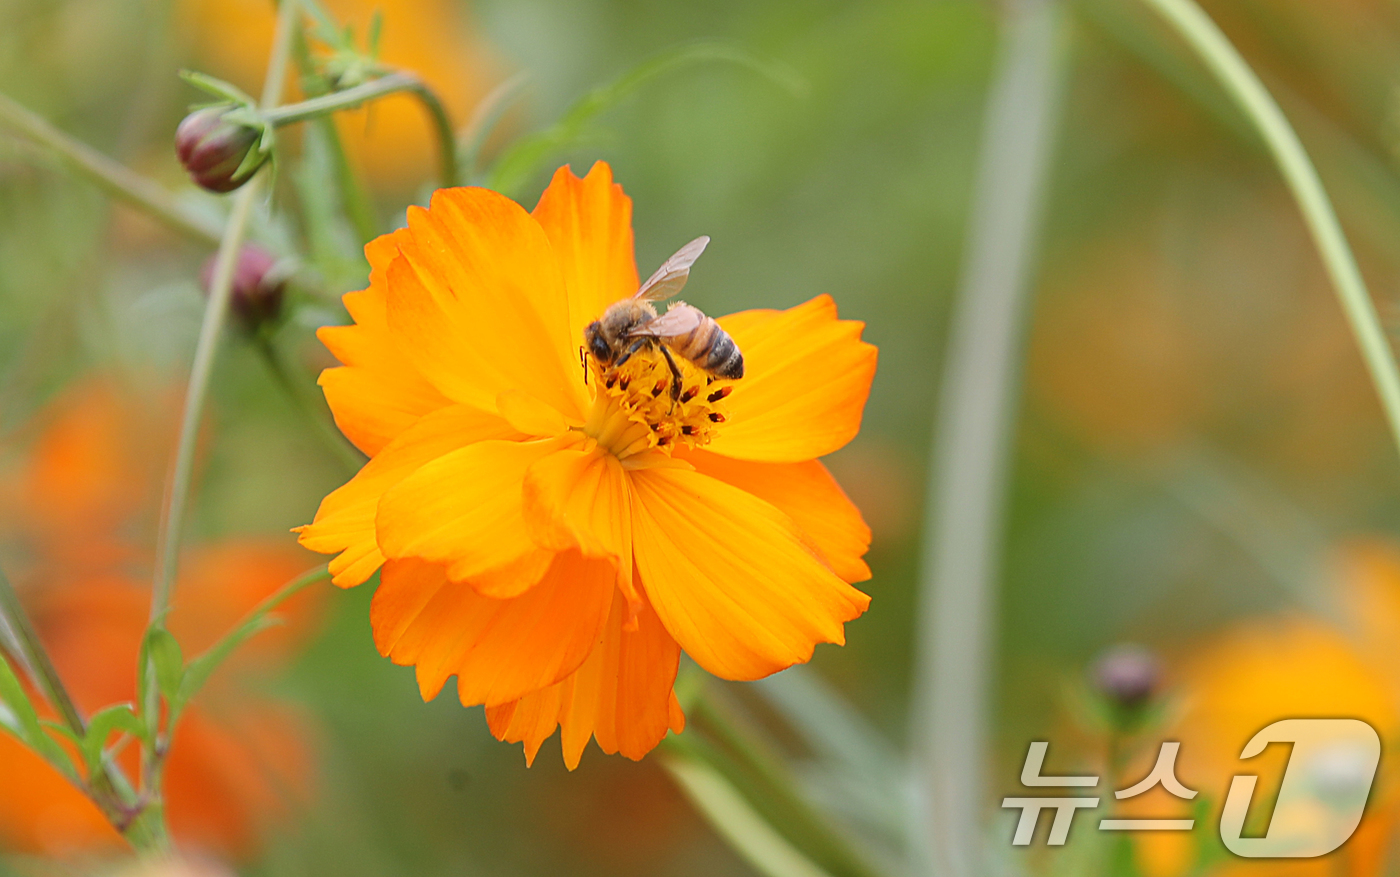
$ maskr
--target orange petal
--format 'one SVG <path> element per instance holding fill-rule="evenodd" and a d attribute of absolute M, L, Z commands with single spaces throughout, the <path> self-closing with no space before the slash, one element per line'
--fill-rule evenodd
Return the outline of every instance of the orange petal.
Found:
<path fill-rule="evenodd" d="M 556 684 L 519 700 L 497 706 L 487 707 L 485 711 L 490 729 L 498 739 L 513 743 L 523 741 L 527 767 L 531 766 L 542 744 L 554 731 L 558 724 L 558 714 L 564 685 Z"/>
<path fill-rule="evenodd" d="M 558 169 L 532 213 L 548 237 L 560 264 L 569 296 L 570 340 L 581 345 L 584 327 L 600 316 L 607 306 L 635 292 L 639 285 L 634 253 L 631 200 L 613 180 L 611 168 L 602 161 L 595 163 L 585 178 L 579 179 L 567 165 Z"/>
<path fill-rule="evenodd" d="M 536 543 L 555 551 L 576 547 L 586 556 L 607 559 L 617 571 L 617 584 L 633 608 L 639 606 L 641 601 L 633 583 L 630 498 L 626 473 L 616 457 L 589 441 L 588 445 L 562 448 L 533 462 L 525 474 L 523 496 L 523 514 L 529 533 Z"/>
<path fill-rule="evenodd" d="M 838 576 L 851 583 L 868 580 L 872 575 L 863 558 L 870 546 L 871 532 L 861 514 L 823 464 L 816 460 L 787 464 L 749 462 L 697 450 L 682 455 L 698 471 L 740 488 L 772 504 L 792 518 L 801 530 L 808 545 L 819 553 Z"/>
<path fill-rule="evenodd" d="M 351 587 L 366 581 L 385 560 L 376 538 L 375 519 L 382 495 L 424 465 L 471 442 L 515 437 L 515 429 L 495 415 L 465 405 L 451 405 L 421 419 L 370 460 L 352 480 L 327 496 L 322 502 L 312 524 L 300 528 L 299 542 L 308 549 L 322 553 L 341 553 L 329 563 L 334 583 L 342 587 Z"/>
<path fill-rule="evenodd" d="M 619 752 L 637 761 L 657 745 L 669 729 L 681 732 L 685 721 L 672 692 L 681 651 L 649 606 L 641 606 L 634 632 L 626 629 L 630 609 L 620 593 L 615 594 L 603 638 L 576 672 L 550 688 L 528 695 L 517 702 L 487 709 L 488 722 L 497 739 L 526 743 L 527 764 L 532 762 L 541 742 L 561 726 L 564 762 L 570 770 L 576 768 L 589 738 L 596 739 L 601 750 L 610 754 Z"/>
<path fill-rule="evenodd" d="M 718 322 L 731 335 L 744 356 L 746 373 L 727 400 L 729 419 L 706 449 L 729 457 L 768 462 L 800 462 L 826 455 L 848 443 L 859 431 L 863 409 L 876 368 L 877 348 L 860 340 L 863 322 L 838 320 L 835 302 L 824 294 L 786 311 L 760 310 L 743 312 L 720 318 Z"/>
<path fill-rule="evenodd" d="M 561 434 L 569 428 L 569 424 L 558 411 L 529 394 L 519 390 L 507 390 L 497 396 L 497 412 L 523 435 L 533 437 L 548 437 Z"/>
<path fill-rule="evenodd" d="M 614 590 L 612 569 L 605 563 L 585 559 L 575 551 L 559 554 L 540 583 L 522 596 L 501 600 L 484 597 L 469 585 L 450 582 L 442 566 L 415 560 L 387 562 L 372 605 L 371 620 L 379 650 L 398 664 L 414 665 L 424 700 L 433 699 L 450 676 L 457 675 L 459 697 L 464 706 L 504 704 L 554 684 L 580 666 L 601 637 Z"/>
<path fill-rule="evenodd" d="M 870 599 L 837 577 L 802 541 L 802 532 L 792 520 L 772 505 L 740 489 L 700 473 L 676 468 L 655 468 L 630 473 L 634 492 L 634 549 L 642 587 L 667 630 L 702 667 L 720 678 L 753 680 L 810 659 L 816 642 L 844 643 L 843 623 L 861 615 Z"/>
<path fill-rule="evenodd" d="M 388 328 L 386 309 L 386 273 L 389 263 L 399 254 L 394 235 L 384 235 L 370 242 L 364 249 L 371 266 L 369 287 L 362 291 L 348 293 L 342 298 L 355 323 L 349 326 L 324 327 L 317 332 L 318 338 L 345 365 L 323 371 L 319 381 L 338 427 L 359 449 L 372 456 L 422 416 L 451 402 L 423 377 L 398 350 Z"/>
<path fill-rule="evenodd" d="M 540 225 L 515 202 L 482 188 L 439 189 L 427 210 L 413 206 L 408 213 L 408 231 L 397 238 L 400 254 L 388 267 L 388 322 L 406 357 L 444 394 L 457 401 L 490 410 L 502 391 L 524 390 L 567 416 L 580 419 L 586 400 L 576 352 L 580 343 L 569 334 L 567 295 L 556 257 Z"/>
<path fill-rule="evenodd" d="M 501 598 L 514 596 L 533 586 L 548 565 L 552 552 L 541 548 L 529 537 L 522 511 L 523 483 L 528 466 L 560 447 L 559 440 L 519 442 L 491 440 L 460 447 L 424 465 L 385 492 L 379 504 L 375 525 L 379 546 L 388 559 L 417 558 L 446 566 L 450 580 L 471 583 L 484 595 Z"/>

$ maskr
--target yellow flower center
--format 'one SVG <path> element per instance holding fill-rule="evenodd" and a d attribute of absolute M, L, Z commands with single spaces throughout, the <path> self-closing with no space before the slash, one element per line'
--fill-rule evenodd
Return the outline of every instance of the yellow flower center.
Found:
<path fill-rule="evenodd" d="M 589 368 L 594 391 L 593 408 L 581 430 L 621 460 L 652 449 L 670 453 L 678 446 L 698 447 L 707 444 L 727 416 L 722 403 L 732 390 L 733 381 L 717 379 L 680 357 L 674 357 L 682 377 L 680 393 L 673 393 L 673 376 L 663 354 L 655 347 L 640 350 L 619 367 L 601 368 L 590 357 Z"/>

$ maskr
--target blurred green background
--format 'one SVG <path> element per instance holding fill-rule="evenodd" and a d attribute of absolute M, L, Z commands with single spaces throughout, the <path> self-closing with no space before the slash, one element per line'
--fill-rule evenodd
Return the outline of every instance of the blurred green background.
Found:
<path fill-rule="evenodd" d="M 1064 87 L 1036 261 L 1000 583 L 994 741 L 998 793 L 1013 788 L 1026 742 L 1064 726 L 1063 687 L 1106 645 L 1130 639 L 1153 646 L 1174 666 L 1239 620 L 1315 608 L 1354 539 L 1386 537 L 1400 524 L 1395 448 L 1298 212 L 1258 142 L 1181 45 L 1135 3 L 1089 0 L 1069 4 Z M 635 203 L 638 261 L 643 272 L 696 234 L 714 238 L 686 296 L 712 315 L 752 307 L 786 307 L 827 292 L 882 351 L 861 437 L 828 461 L 873 528 L 871 611 L 848 628 L 848 646 L 819 648 L 813 666 L 898 748 L 907 743 L 925 484 L 946 329 L 960 268 L 1000 9 L 974 0 L 700 2 L 496 0 L 461 2 L 383 3 L 385 40 L 404 40 L 395 63 L 426 70 L 464 125 L 474 100 L 521 70 L 530 78 L 487 147 L 487 161 L 515 136 L 550 124 L 587 90 L 682 42 L 718 39 L 791 70 L 797 91 L 738 65 L 694 64 L 653 79 L 603 114 L 514 194 L 531 206 L 555 164 L 607 160 Z M 369 587 L 331 594 L 322 633 L 272 686 L 320 720 L 315 801 L 271 836 L 250 874 L 719 874 L 747 868 L 694 812 L 653 758 L 638 764 L 590 751 L 569 775 L 552 740 L 528 771 L 518 749 L 492 740 L 479 709 L 463 710 L 450 695 L 422 704 L 411 672 L 378 657 L 369 638 Z M 0 438 L 10 456 L 25 454 L 26 424 L 64 387 L 90 371 L 119 372 L 159 393 L 185 379 L 202 305 L 196 274 L 209 250 L 172 236 L 0 131 Z M 174 76 L 182 65 L 205 70 L 255 90 L 266 49 L 267 3 L 148 0 L 0 0 L 0 89 L 80 139 L 172 186 L 195 208 L 217 214 L 222 204 L 185 183 L 170 146 L 175 126 L 196 94 Z M 1400 6 L 1383 0 L 1214 0 L 1205 4 L 1278 96 L 1319 166 L 1386 319 L 1395 316 L 1400 237 Z M 231 334 L 219 357 L 197 497 L 196 538 L 287 533 L 344 477 L 247 345 Z M 351 145 L 386 230 L 427 193 L 435 169 L 421 119 L 372 110 L 351 122 L 367 144 Z M 326 363 L 311 333 L 317 324 L 344 320 L 333 300 L 306 295 L 276 340 L 310 376 Z M 334 239 L 314 259 L 335 292 L 357 287 L 355 250 Z M 277 202 L 304 210 L 316 185 L 294 158 L 279 168 Z M 257 235 L 281 250 L 305 247 L 307 227 L 260 222 Z M 363 29 L 369 4 L 327 4 Z"/>

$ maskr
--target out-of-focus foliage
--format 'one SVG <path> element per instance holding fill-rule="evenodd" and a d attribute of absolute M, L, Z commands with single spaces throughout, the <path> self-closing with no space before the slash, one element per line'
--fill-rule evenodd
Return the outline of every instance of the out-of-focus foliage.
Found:
<path fill-rule="evenodd" d="M 1062 685 L 1108 642 L 1140 640 L 1163 653 L 1175 691 L 1199 710 L 1180 719 L 1228 752 L 1247 718 L 1200 713 L 1222 689 L 1273 684 L 1213 672 L 1225 662 L 1246 674 L 1248 651 L 1336 669 L 1325 684 L 1342 708 L 1392 729 L 1397 678 L 1384 633 L 1355 630 L 1353 575 L 1336 572 L 1354 538 L 1392 535 L 1400 518 L 1396 461 L 1370 386 L 1295 208 L 1259 147 L 1180 46 L 1133 3 L 1086 0 L 1072 4 L 1071 68 L 1041 241 L 1011 490 L 999 637 L 996 795 L 1013 791 L 1027 742 L 1071 727 Z M 874 861 L 896 871 L 902 855 L 899 820 L 923 482 L 949 297 L 956 281 L 997 18 L 995 5 L 971 0 L 668 3 L 417 0 L 383 5 L 383 60 L 423 72 L 464 127 L 477 100 L 516 71 L 530 78 L 482 154 L 488 166 L 512 136 L 549 127 L 581 96 L 679 43 L 716 39 L 791 69 L 804 83 L 799 95 L 737 65 L 699 65 L 671 71 L 593 119 L 557 159 L 582 169 L 605 157 L 635 200 L 638 260 L 643 272 L 699 233 L 714 239 L 686 297 L 709 313 L 791 305 L 826 291 L 882 351 L 863 434 L 829 463 L 874 528 L 872 610 L 850 628 L 847 649 L 819 649 L 813 668 L 833 690 L 796 675 L 736 695 L 782 744 L 811 796 Z M 267 837 L 252 873 L 363 875 L 444 873 L 705 874 L 740 872 L 745 866 L 692 811 L 656 758 L 635 764 L 589 752 L 574 775 L 547 756 L 526 772 L 515 749 L 491 741 L 480 711 L 420 701 L 410 673 L 374 653 L 364 590 L 330 595 L 327 628 L 273 686 L 318 717 L 316 793 Z M 102 197 L 0 131 L 0 451 L 12 462 L 28 453 L 38 411 L 91 371 L 118 376 L 152 405 L 186 374 L 202 305 L 196 279 L 207 252 Z M 269 39 L 272 5 L 261 0 L 0 0 L 0 88 L 85 141 L 177 189 L 192 207 L 218 216 L 224 203 L 190 188 L 172 156 L 173 130 L 194 95 L 173 73 L 192 64 L 255 92 Z M 1400 264 L 1400 114 L 1395 85 L 1400 8 L 1387 0 L 1216 0 L 1205 4 L 1275 91 L 1317 160 L 1385 315 L 1395 316 Z M 195 539 L 285 538 L 342 475 L 245 337 L 230 333 L 219 360 L 198 481 Z M 293 283 L 290 317 L 273 341 L 306 382 L 326 361 L 310 330 L 345 318 L 331 295 L 364 282 L 353 233 L 330 199 L 325 144 L 308 130 L 278 140 L 289 150 L 276 194 L 302 210 L 304 228 L 258 220 L 253 235 L 279 255 L 308 251 L 313 282 Z M 411 100 L 401 97 L 341 119 L 351 161 L 367 179 L 373 220 L 387 229 L 435 175 L 428 126 Z M 1194 852 L 1138 849 L 1144 874 L 1179 874 Z M 21 565 L 30 558 L 13 528 L 0 533 L 0 564 Z M 1367 600 L 1394 603 L 1400 577 L 1372 572 Z M 327 3 L 365 36 L 373 3 Z M 159 464 L 112 487 L 139 492 L 161 483 Z M 1302 701 L 1258 702 L 1260 726 L 1270 711 L 1313 708 Z M 1093 762 L 1101 741 L 1079 730 L 1077 757 Z M 520 192 L 530 205 L 547 179 L 544 167 Z M 168 442 L 133 431 L 114 441 Z"/>

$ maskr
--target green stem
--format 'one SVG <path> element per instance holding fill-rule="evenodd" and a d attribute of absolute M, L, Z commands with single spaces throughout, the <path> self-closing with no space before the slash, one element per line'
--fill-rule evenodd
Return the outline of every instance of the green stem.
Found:
<path fill-rule="evenodd" d="M 0 121 L 16 130 L 33 142 L 51 151 L 75 171 L 111 196 L 140 210 L 175 231 L 201 242 L 214 244 L 219 242 L 222 230 L 217 222 L 183 208 L 166 189 L 61 131 L 42 118 L 5 95 L 0 94 Z"/>
<path fill-rule="evenodd" d="M 197 435 L 214 360 L 231 293 L 233 276 L 253 206 L 259 195 L 266 174 L 259 174 L 237 193 L 216 257 L 207 304 L 197 344 L 185 401 L 175 460 L 157 540 L 157 567 L 153 593 L 151 618 L 159 621 L 169 609 L 177 565 L 180 540 L 189 493 Z M 282 0 L 262 100 L 264 106 L 274 106 L 283 91 L 288 56 L 297 15 L 298 0 Z"/>
<path fill-rule="evenodd" d="M 79 740 L 86 735 L 86 723 L 63 683 L 34 626 L 7 577 L 0 571 L 0 616 L 15 639 L 16 647 L 33 684 L 39 688 L 48 702 L 58 713 L 70 733 Z M 125 836 L 127 832 L 121 826 L 130 797 L 121 795 L 118 788 L 129 788 L 129 784 L 116 766 L 103 763 L 84 783 L 72 775 L 69 779 L 78 785 Z M 143 838 L 128 838 L 136 849 L 148 849 Z"/>
<path fill-rule="evenodd" d="M 341 110 L 354 109 L 367 102 L 390 94 L 411 91 L 422 86 L 416 76 L 404 73 L 393 73 L 354 87 L 317 96 L 297 103 L 266 110 L 262 114 L 267 121 L 278 127 L 319 117 Z"/>
<path fill-rule="evenodd" d="M 122 833 L 123 837 L 137 850 L 144 853 L 159 855 L 169 855 L 173 849 L 173 843 L 165 820 L 163 804 L 153 801 L 136 813 Z"/>
<path fill-rule="evenodd" d="M 711 732 L 716 742 L 731 754 L 740 772 L 728 778 L 742 793 L 747 786 L 754 798 L 751 802 L 791 842 L 835 877 L 875 877 L 876 873 L 832 828 L 827 821 L 803 796 L 792 773 L 778 755 L 770 750 L 745 723 L 734 706 L 717 686 L 707 685 L 699 690 L 692 705 L 692 716 Z M 692 753 L 703 754 L 704 745 L 691 745 Z M 716 768 L 725 761 L 717 756 L 711 759 Z"/>
<path fill-rule="evenodd" d="M 285 363 L 270 339 L 260 335 L 254 341 L 255 345 L 277 382 L 288 398 L 304 417 L 326 446 L 351 473 L 357 472 L 366 462 L 366 458 L 356 449 L 347 440 L 307 395 L 300 389 L 301 385 L 290 376 Z"/>
<path fill-rule="evenodd" d="M 478 176 L 480 157 L 487 141 L 502 117 L 528 81 L 527 73 L 519 73 L 497 86 L 478 103 L 468 124 L 459 134 L 457 138 L 461 145 L 458 161 L 468 182 L 475 181 Z"/>
<path fill-rule="evenodd" d="M 238 646 L 264 628 L 269 613 L 308 586 L 332 578 L 327 564 L 321 564 L 290 580 L 250 610 L 238 623 L 207 649 L 187 664 L 179 693 L 169 705 L 170 713 L 169 725 L 172 730 L 182 711 L 216 669 Z"/>
<path fill-rule="evenodd" d="M 209 294 L 187 389 L 175 459 L 157 539 L 157 566 L 153 594 L 151 617 L 153 621 L 161 619 L 170 606 L 194 460 L 196 443 L 210 376 L 231 293 L 233 276 L 253 205 L 259 196 L 266 174 L 260 174 L 242 188 L 235 197 L 225 234 L 216 255 Z"/>
<path fill-rule="evenodd" d="M 1143 0 L 1163 17 L 1188 43 L 1259 132 L 1299 206 L 1374 383 L 1395 440 L 1400 447 L 1400 372 L 1375 308 L 1329 198 L 1301 142 L 1271 95 L 1220 29 L 1193 0 Z"/>
<path fill-rule="evenodd" d="M 0 613 L 15 636 L 17 648 L 30 673 L 32 680 L 40 689 L 51 706 L 58 712 L 64 723 L 79 739 L 86 734 L 86 724 L 75 703 L 67 691 L 15 590 L 5 575 L 0 572 Z"/>
<path fill-rule="evenodd" d="M 443 186 L 457 185 L 458 176 L 455 134 L 446 110 L 434 91 L 418 76 L 410 72 L 398 71 L 354 87 L 320 96 L 284 107 L 264 110 L 261 115 L 276 127 L 317 118 L 341 110 L 356 108 L 366 102 L 395 93 L 408 93 L 417 97 L 429 114 L 439 145 Z"/>
<path fill-rule="evenodd" d="M 349 219 L 362 246 L 377 235 L 377 225 L 373 207 L 362 183 L 347 157 L 342 140 L 332 117 L 322 117 L 315 122 L 314 134 L 320 137 L 330 156 L 338 186 L 339 201 Z M 303 92 L 314 97 L 325 94 L 328 90 L 317 70 L 317 65 L 308 44 L 304 27 L 298 25 L 294 38 L 294 53 L 301 75 Z M 316 15 L 315 5 L 303 0 L 303 6 Z M 302 158 L 311 147 L 309 138 Z"/>
<path fill-rule="evenodd" d="M 999 57 L 987 103 L 966 251 L 944 354 L 931 454 L 920 574 L 920 600 L 910 737 L 919 785 L 912 848 L 918 872 L 964 877 L 982 873 L 986 827 L 992 670 L 996 647 L 996 616 L 1004 535 L 1004 511 L 1024 359 L 1024 328 L 1030 311 L 1032 274 L 1040 230 L 1041 205 L 1059 118 L 1060 89 L 1069 56 L 1063 7 L 1059 0 L 1025 0 L 1006 5 Z"/>

